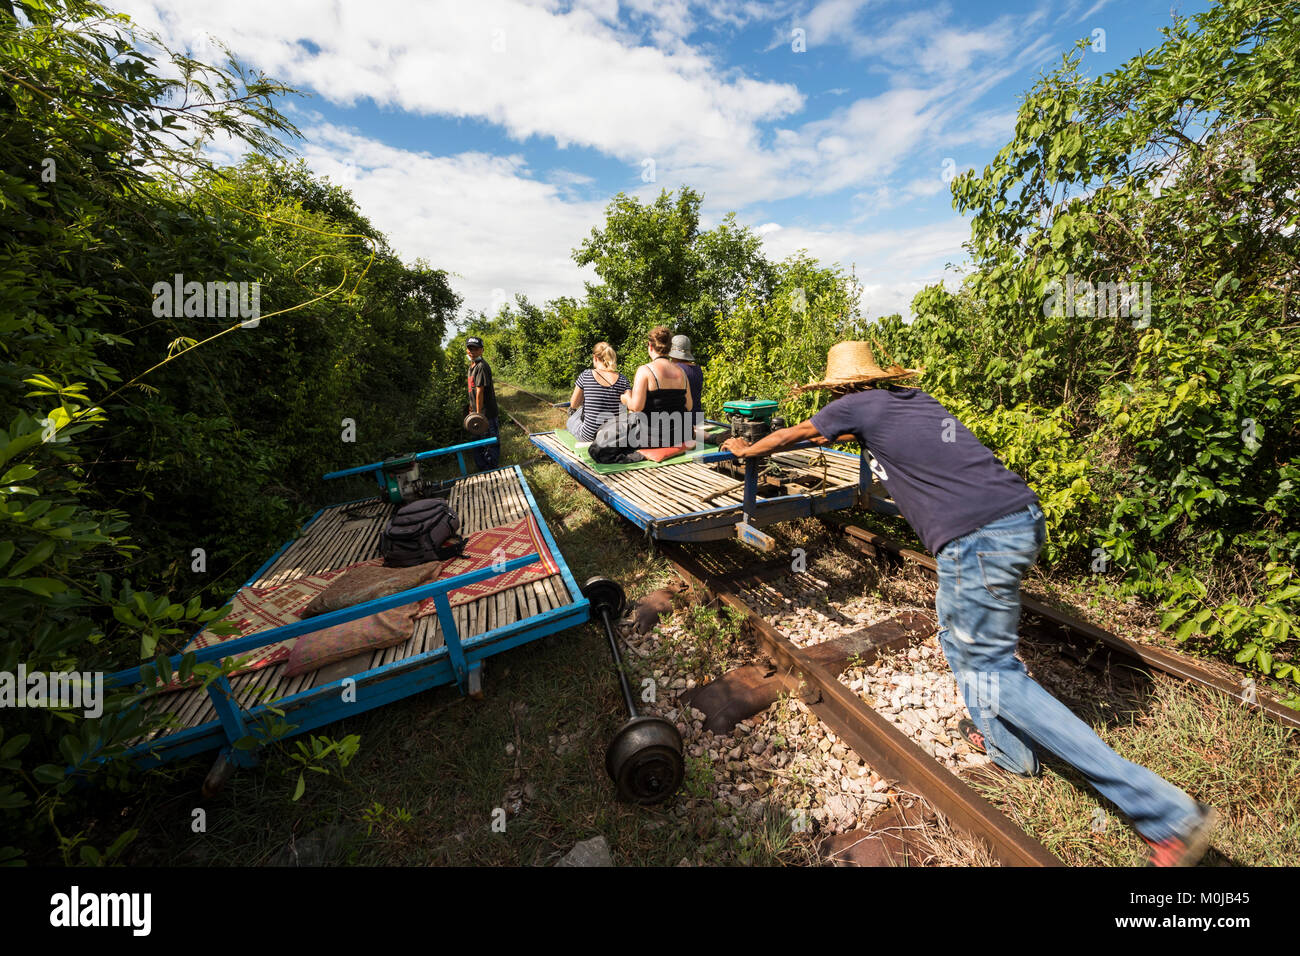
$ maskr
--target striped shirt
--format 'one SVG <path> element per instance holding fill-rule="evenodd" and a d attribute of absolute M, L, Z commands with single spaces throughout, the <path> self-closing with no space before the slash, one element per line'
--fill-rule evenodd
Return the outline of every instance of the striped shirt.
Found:
<path fill-rule="evenodd" d="M 630 389 L 631 385 L 622 374 L 618 374 L 615 383 L 610 386 L 602 385 L 591 369 L 584 369 L 577 378 L 576 385 L 583 393 L 582 415 L 583 421 L 580 435 L 575 436 L 581 441 L 588 442 L 593 440 L 600 426 L 617 415 L 621 407 L 619 396 Z M 608 372 L 603 376 L 608 378 Z"/>

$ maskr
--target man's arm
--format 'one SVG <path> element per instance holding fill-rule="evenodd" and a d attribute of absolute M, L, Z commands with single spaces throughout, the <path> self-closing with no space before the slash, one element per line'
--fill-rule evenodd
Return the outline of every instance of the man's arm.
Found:
<path fill-rule="evenodd" d="M 788 448 L 803 441 L 810 441 L 818 445 L 827 445 L 833 440 L 823 437 L 809 419 L 799 424 L 775 431 L 752 444 L 741 438 L 731 438 L 721 446 L 723 451 L 729 451 L 738 459 L 743 459 L 771 454 Z M 845 434 L 838 437 L 834 441 L 848 441 L 855 440 L 855 436 Z"/>

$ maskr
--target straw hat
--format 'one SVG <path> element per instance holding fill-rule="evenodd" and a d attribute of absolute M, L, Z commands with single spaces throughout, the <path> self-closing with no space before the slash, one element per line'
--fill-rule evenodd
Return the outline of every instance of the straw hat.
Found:
<path fill-rule="evenodd" d="M 887 368 L 879 367 L 868 343 L 861 341 L 847 341 L 835 344 L 828 352 L 827 367 L 824 379 L 795 387 L 792 391 L 796 393 L 817 389 L 825 389 L 866 384 L 887 379 L 901 379 L 914 377 L 923 370 L 917 369 L 906 369 L 894 363 Z"/>

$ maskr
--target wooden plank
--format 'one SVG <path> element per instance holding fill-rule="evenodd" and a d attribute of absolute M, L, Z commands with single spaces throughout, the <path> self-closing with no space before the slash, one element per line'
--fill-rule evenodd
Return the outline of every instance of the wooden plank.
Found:
<path fill-rule="evenodd" d="M 197 725 L 202 721 L 197 720 L 199 714 L 207 708 L 212 708 L 207 690 L 197 689 L 192 692 L 192 700 L 183 708 L 183 712 L 177 712 L 176 715 L 179 721 L 179 727 L 183 728 Z"/>
<path fill-rule="evenodd" d="M 685 507 L 696 508 L 699 497 L 684 479 L 689 478 L 690 468 L 684 468 L 674 469 L 672 474 L 663 474 L 661 470 L 646 470 L 636 473 L 642 482 L 670 500 L 676 502 Z"/>
<path fill-rule="evenodd" d="M 206 690 L 201 696 L 200 706 L 195 713 L 188 717 L 182 729 L 199 726 L 215 720 L 217 716 L 215 706 Z"/>
<path fill-rule="evenodd" d="M 283 696 L 288 697 L 300 692 L 310 687 L 313 676 L 311 672 L 301 674 L 297 674 L 287 679 L 283 689 Z"/>
<path fill-rule="evenodd" d="M 523 604 L 525 610 L 524 617 L 532 617 L 539 613 L 536 596 L 533 590 L 529 584 L 525 584 L 520 586 Z"/>
<path fill-rule="evenodd" d="M 453 609 L 453 618 L 456 624 L 457 634 L 461 644 L 468 635 L 467 628 L 468 613 L 466 606 L 462 605 Z"/>
<path fill-rule="evenodd" d="M 652 496 L 641 484 L 634 482 L 621 482 L 616 484 L 607 482 L 611 488 L 621 496 L 627 499 L 639 508 L 655 517 L 662 517 L 679 513 L 675 510 L 667 509 L 657 496 Z"/>
<path fill-rule="evenodd" d="M 159 739 L 178 730 L 192 725 L 191 720 L 201 707 L 206 693 L 196 688 L 191 690 L 169 692 L 166 696 L 169 700 L 159 699 L 161 709 L 164 715 L 170 714 L 174 719 L 175 726 L 154 731 L 147 735 L 149 739 Z"/>
<path fill-rule="evenodd" d="M 513 588 L 501 593 L 501 607 L 500 618 L 501 626 L 505 626 L 513 623 L 518 620 L 517 599 L 515 595 L 517 588 Z"/>
<path fill-rule="evenodd" d="M 561 607 L 574 603 L 577 597 L 571 594 L 562 576 L 557 574 L 546 579 L 556 598 L 556 606 Z"/>
<path fill-rule="evenodd" d="M 544 612 L 551 609 L 551 601 L 542 582 L 539 580 L 528 583 L 530 588 L 534 594 L 539 612 Z"/>
<path fill-rule="evenodd" d="M 691 513 L 695 511 L 707 510 L 699 495 L 690 489 L 674 484 L 660 476 L 647 471 L 644 476 L 644 481 L 667 501 L 671 502 L 677 513 Z"/>
<path fill-rule="evenodd" d="M 427 619 L 429 623 L 426 628 L 425 642 L 422 649 L 422 653 L 436 650 L 442 647 L 444 643 L 443 636 L 440 623 L 436 615 L 432 615 Z"/>

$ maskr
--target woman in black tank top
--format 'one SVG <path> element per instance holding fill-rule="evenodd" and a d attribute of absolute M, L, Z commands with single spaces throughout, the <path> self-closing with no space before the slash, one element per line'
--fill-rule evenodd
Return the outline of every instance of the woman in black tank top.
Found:
<path fill-rule="evenodd" d="M 650 447 L 676 444 L 692 439 L 688 413 L 692 411 L 692 400 L 684 373 L 668 356 L 671 346 L 671 332 L 665 326 L 658 326 L 650 332 L 648 347 L 650 361 L 636 370 L 631 391 L 625 393 L 619 398 L 629 412 L 643 412 L 650 416 L 650 434 L 659 437 Z M 679 417 L 677 421 L 669 421 L 664 418 L 665 413 Z"/>
<path fill-rule="evenodd" d="M 632 389 L 621 396 L 621 401 L 630 412 L 677 411 L 692 411 L 691 398 L 684 374 L 666 355 L 656 355 L 652 353 L 650 362 L 637 368 Z"/>

